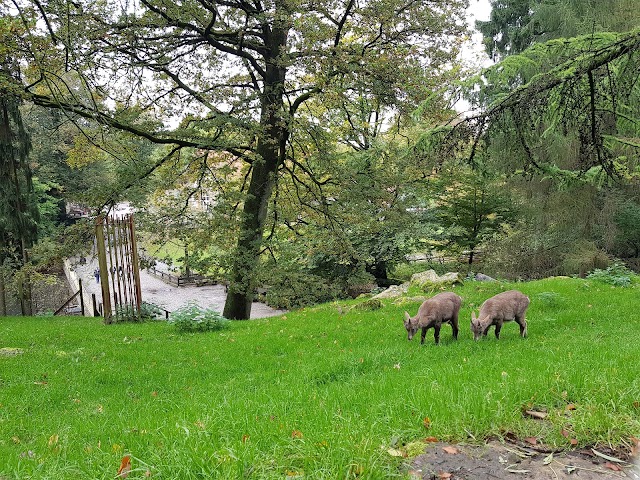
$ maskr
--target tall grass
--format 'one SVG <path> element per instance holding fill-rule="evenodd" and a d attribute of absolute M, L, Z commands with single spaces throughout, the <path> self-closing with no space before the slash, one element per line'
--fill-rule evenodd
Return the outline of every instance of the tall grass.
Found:
<path fill-rule="evenodd" d="M 615 443 L 640 432 L 640 380 L 637 367 L 640 354 L 639 287 L 619 288 L 588 280 L 553 279 L 517 285 L 473 283 L 455 289 L 464 298 L 459 342 L 452 342 L 449 326 L 443 328 L 440 347 L 434 345 L 431 330 L 423 347 L 416 338 L 408 343 L 402 322 L 403 309 L 414 315 L 419 303 L 395 304 L 390 301 L 380 310 L 348 309 L 353 303 L 329 304 L 268 319 L 232 323 L 228 330 L 201 334 L 179 334 L 166 323 L 101 325 L 98 320 L 82 318 L 0 318 L 0 347 L 23 348 L 22 355 L 0 356 L 0 479 L 113 479 L 124 454 L 131 454 L 133 469 L 128 478 L 318 478 L 403 478 L 402 459 L 389 455 L 388 448 L 429 436 L 455 442 L 511 433 L 563 448 L 572 437 L 580 444 Z M 492 336 L 474 343 L 468 326 L 471 310 L 491 295 L 515 286 L 530 296 L 529 339 L 520 339 L 517 324 L 505 324 L 499 342 Z M 533 408 L 549 412 L 545 421 L 526 418 L 522 410 Z"/>

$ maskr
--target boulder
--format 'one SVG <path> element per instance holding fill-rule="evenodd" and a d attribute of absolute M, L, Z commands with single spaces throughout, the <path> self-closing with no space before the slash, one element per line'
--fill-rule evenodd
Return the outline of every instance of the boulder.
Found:
<path fill-rule="evenodd" d="M 477 281 L 486 282 L 492 282 L 497 281 L 497 280 L 487 275 L 481 273 L 477 273 L 475 276 L 475 280 Z"/>
<path fill-rule="evenodd" d="M 443 285 L 452 285 L 456 283 L 461 283 L 460 275 L 456 272 L 448 272 L 441 276 L 440 276 L 433 270 L 426 270 L 428 271 L 417 273 L 412 275 L 410 283 L 424 289 L 426 287 L 435 287 Z"/>
<path fill-rule="evenodd" d="M 382 292 L 372 297 L 373 299 L 396 298 L 401 296 L 407 293 L 409 287 L 409 283 L 404 283 L 400 285 L 393 285 L 388 288 Z"/>

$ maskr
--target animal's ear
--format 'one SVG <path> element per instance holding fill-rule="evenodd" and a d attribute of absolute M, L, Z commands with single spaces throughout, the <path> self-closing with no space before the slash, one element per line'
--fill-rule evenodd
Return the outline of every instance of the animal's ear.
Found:
<path fill-rule="evenodd" d="M 405 310 L 404 314 L 405 320 L 406 322 L 410 322 L 411 318 L 409 314 Z"/>
<path fill-rule="evenodd" d="M 472 311 L 471 316 L 471 323 L 474 323 L 476 320 L 477 319 L 474 311 Z"/>

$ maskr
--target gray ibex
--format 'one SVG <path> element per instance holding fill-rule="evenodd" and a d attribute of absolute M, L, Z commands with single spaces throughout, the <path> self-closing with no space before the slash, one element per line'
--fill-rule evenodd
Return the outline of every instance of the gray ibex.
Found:
<path fill-rule="evenodd" d="M 481 306 L 479 315 L 476 319 L 475 312 L 472 312 L 471 329 L 474 335 L 474 339 L 477 340 L 482 336 L 486 336 L 490 327 L 495 324 L 495 335 L 498 340 L 503 322 L 514 320 L 520 325 L 520 335 L 524 338 L 527 334 L 527 324 L 525 318 L 525 313 L 530 302 L 529 298 L 519 291 L 515 290 L 511 290 L 496 295 L 486 300 Z"/>
<path fill-rule="evenodd" d="M 435 343 L 439 345 L 440 330 L 442 323 L 450 323 L 453 330 L 453 338 L 457 340 L 458 332 L 458 316 L 462 298 L 451 292 L 444 292 L 438 294 L 422 303 L 415 317 L 411 317 L 405 310 L 405 316 L 404 325 L 408 333 L 408 340 L 411 340 L 419 328 L 421 328 L 421 344 L 424 344 L 426 332 L 429 328 L 434 327 L 434 333 Z"/>

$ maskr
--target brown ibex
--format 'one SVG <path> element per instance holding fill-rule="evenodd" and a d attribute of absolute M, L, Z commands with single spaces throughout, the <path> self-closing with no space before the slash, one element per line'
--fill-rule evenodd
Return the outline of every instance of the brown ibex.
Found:
<path fill-rule="evenodd" d="M 476 319 L 475 312 L 472 312 L 471 329 L 474 335 L 474 339 L 477 340 L 482 336 L 486 336 L 490 327 L 495 324 L 495 336 L 499 340 L 500 331 L 504 322 L 514 320 L 520 325 L 520 335 L 524 338 L 527 334 L 527 324 L 525 318 L 525 313 L 530 302 L 529 298 L 519 291 L 515 290 L 511 290 L 496 295 L 486 300 L 481 306 L 479 315 Z"/>
<path fill-rule="evenodd" d="M 439 345 L 440 330 L 442 323 L 450 323 L 453 330 L 453 338 L 457 340 L 458 332 L 458 316 L 462 298 L 451 292 L 444 292 L 438 294 L 422 303 L 415 317 L 411 317 L 405 310 L 405 316 L 404 325 L 408 333 L 408 340 L 411 340 L 419 328 L 421 328 L 421 344 L 424 344 L 426 332 L 429 328 L 434 327 L 434 333 L 435 343 Z"/>

